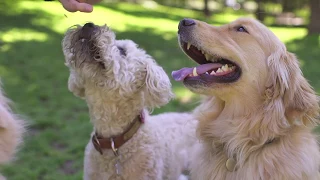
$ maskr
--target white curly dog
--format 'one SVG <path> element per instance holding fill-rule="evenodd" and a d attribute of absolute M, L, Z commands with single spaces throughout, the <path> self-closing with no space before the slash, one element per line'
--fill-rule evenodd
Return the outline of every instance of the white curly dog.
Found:
<path fill-rule="evenodd" d="M 138 48 L 132 40 L 115 40 L 115 34 L 106 26 L 99 26 L 87 22 L 84 26 L 77 26 L 68 30 L 63 40 L 63 47 L 66 63 L 70 70 L 68 86 L 70 91 L 87 102 L 89 109 L 91 121 L 95 127 L 85 151 L 84 170 L 84 179 L 100 180 L 115 179 L 138 180 L 174 180 L 187 178 L 182 173 L 188 164 L 191 149 L 197 142 L 195 134 L 196 121 L 189 113 L 169 113 L 153 116 L 148 116 L 148 110 L 167 104 L 173 97 L 170 80 L 162 67 L 158 66 L 154 59 L 143 50 Z"/>
<path fill-rule="evenodd" d="M 25 121 L 21 120 L 18 116 L 14 114 L 10 106 L 10 99 L 6 98 L 1 88 L 1 81 L 0 84 L 0 164 L 4 164 L 9 162 L 14 156 L 18 148 L 22 141 L 22 137 L 24 132 L 25 132 Z M 4 180 L 7 178 L 3 177 L 0 173 L 0 180 Z"/>

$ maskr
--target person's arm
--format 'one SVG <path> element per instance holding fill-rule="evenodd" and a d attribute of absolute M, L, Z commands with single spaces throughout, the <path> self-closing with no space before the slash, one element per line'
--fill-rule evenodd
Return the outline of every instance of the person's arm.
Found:
<path fill-rule="evenodd" d="M 74 12 L 78 11 L 83 12 L 88 12 L 88 13 L 93 11 L 93 7 L 92 5 L 97 3 L 101 1 L 102 0 L 59 0 L 65 9 L 70 12 Z"/>

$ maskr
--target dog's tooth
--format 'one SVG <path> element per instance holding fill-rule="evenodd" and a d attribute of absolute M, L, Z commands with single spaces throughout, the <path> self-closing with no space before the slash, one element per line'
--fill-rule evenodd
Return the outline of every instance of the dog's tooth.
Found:
<path fill-rule="evenodd" d="M 205 57 L 207 61 L 209 61 L 211 56 L 209 54 L 205 53 Z"/>
<path fill-rule="evenodd" d="M 194 77 L 198 76 L 197 72 L 196 67 L 194 67 L 193 72 L 193 76 L 196 76 Z"/>
<path fill-rule="evenodd" d="M 209 75 L 209 73 L 207 71 L 205 74 Z"/>
<path fill-rule="evenodd" d="M 209 74 L 212 75 L 216 75 L 216 72 L 214 70 Z"/>
<path fill-rule="evenodd" d="M 228 69 L 230 70 L 232 70 L 236 67 L 230 64 L 228 64 Z"/>
<path fill-rule="evenodd" d="M 188 42 L 187 45 L 187 50 L 189 50 L 191 46 L 191 43 Z"/>
<path fill-rule="evenodd" d="M 84 42 L 85 40 L 86 39 L 81 39 L 81 42 Z"/>
<path fill-rule="evenodd" d="M 224 66 L 223 67 L 222 65 L 221 70 L 225 72 L 226 71 L 229 69 Z"/>
<path fill-rule="evenodd" d="M 215 72 L 220 73 L 224 71 L 220 68 Z"/>
<path fill-rule="evenodd" d="M 222 68 L 223 72 L 224 70 L 225 72 L 230 70 L 227 64 L 225 64 Z"/>

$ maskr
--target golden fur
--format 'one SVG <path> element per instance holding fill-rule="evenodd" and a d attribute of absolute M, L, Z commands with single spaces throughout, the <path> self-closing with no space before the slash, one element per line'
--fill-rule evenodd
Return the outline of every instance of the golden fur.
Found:
<path fill-rule="evenodd" d="M 197 131 L 202 144 L 194 154 L 191 174 L 191 178 L 195 180 L 296 180 L 304 179 L 313 180 L 319 179 L 320 155 L 316 137 L 311 132 L 318 122 L 319 109 L 318 98 L 312 88 L 304 77 L 299 67 L 299 63 L 295 55 L 287 51 L 285 45 L 266 27 L 255 19 L 241 18 L 229 24 L 218 27 L 212 26 L 204 22 L 194 20 L 196 24 L 190 32 L 192 44 L 200 48 L 209 54 L 222 57 L 231 60 L 241 68 L 242 72 L 240 79 L 232 83 L 215 83 L 208 85 L 187 86 L 191 91 L 208 96 L 202 101 L 202 104 L 193 111 L 199 120 Z M 235 170 L 231 172 L 226 169 L 226 160 L 233 157 L 237 163 Z M 249 33 L 235 31 L 238 26 L 244 26 Z M 272 143 L 266 143 L 272 139 Z"/>
<path fill-rule="evenodd" d="M 3 95 L 2 91 L 0 86 L 0 164 L 3 164 L 9 162 L 13 157 L 19 144 L 21 143 L 22 139 L 22 135 L 24 131 L 23 121 L 18 118 L 11 110 L 9 106 L 9 100 Z M 5 179 L 1 174 L 0 175 L 0 179 Z"/>

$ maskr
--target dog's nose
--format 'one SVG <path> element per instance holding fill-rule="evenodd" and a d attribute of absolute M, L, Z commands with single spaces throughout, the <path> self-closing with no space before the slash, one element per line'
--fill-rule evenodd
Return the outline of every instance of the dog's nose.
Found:
<path fill-rule="evenodd" d="M 94 26 L 94 24 L 90 22 L 88 23 L 87 23 L 82 27 L 85 28 L 93 28 Z"/>
<path fill-rule="evenodd" d="M 178 27 L 179 29 L 185 27 L 193 26 L 197 23 L 192 19 L 184 18 L 186 19 L 181 20 Z"/>
<path fill-rule="evenodd" d="M 91 35 L 94 31 L 95 28 L 93 27 L 95 27 L 93 23 L 86 23 L 82 28 L 80 35 L 80 38 L 83 39 L 90 39 Z"/>
<path fill-rule="evenodd" d="M 179 22 L 178 28 L 178 32 L 180 35 L 182 30 L 186 30 L 189 29 L 195 25 L 196 25 L 196 23 L 193 19 L 185 18 Z"/>

